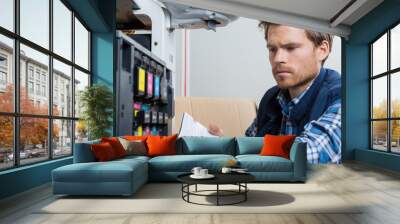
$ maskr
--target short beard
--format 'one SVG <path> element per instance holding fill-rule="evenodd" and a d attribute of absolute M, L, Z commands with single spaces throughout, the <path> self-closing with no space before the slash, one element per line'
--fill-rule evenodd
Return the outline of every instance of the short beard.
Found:
<path fill-rule="evenodd" d="M 315 79 L 317 77 L 315 76 L 310 76 L 300 82 L 292 86 L 284 87 L 282 87 L 278 85 L 280 89 L 285 90 L 291 89 L 295 89 L 303 86 L 309 83 Z"/>

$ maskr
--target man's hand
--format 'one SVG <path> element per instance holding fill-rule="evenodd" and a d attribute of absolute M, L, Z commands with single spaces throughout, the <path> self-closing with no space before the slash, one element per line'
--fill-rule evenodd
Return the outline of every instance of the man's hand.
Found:
<path fill-rule="evenodd" d="M 209 124 L 208 128 L 208 132 L 213 135 L 220 136 L 220 137 L 224 136 L 224 134 L 223 130 L 218 127 L 217 125 L 213 124 Z"/>

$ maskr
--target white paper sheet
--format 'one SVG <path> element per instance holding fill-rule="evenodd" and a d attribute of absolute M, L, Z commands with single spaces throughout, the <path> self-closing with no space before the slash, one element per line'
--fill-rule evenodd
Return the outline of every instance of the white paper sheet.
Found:
<path fill-rule="evenodd" d="M 219 137 L 209 133 L 207 128 L 200 123 L 194 120 L 194 118 L 192 116 L 185 112 L 183 114 L 180 131 L 178 137 L 189 136 L 193 136 L 212 137 Z"/>

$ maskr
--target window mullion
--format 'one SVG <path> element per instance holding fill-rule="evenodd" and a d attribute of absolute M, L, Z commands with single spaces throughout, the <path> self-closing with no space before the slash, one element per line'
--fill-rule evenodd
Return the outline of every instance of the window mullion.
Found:
<path fill-rule="evenodd" d="M 53 121 L 52 117 L 53 115 L 53 63 L 53 59 L 52 55 L 49 55 L 49 61 L 48 82 L 48 88 L 49 108 L 48 112 L 50 117 L 48 120 L 48 145 L 49 159 L 53 159 Z M 50 52 L 53 52 L 53 0 L 49 0 L 49 48 Z"/>
<path fill-rule="evenodd" d="M 20 103 L 19 105 L 20 99 L 20 43 L 18 38 L 14 38 L 14 61 L 13 65 L 14 77 L 14 110 L 15 114 L 19 114 L 20 110 Z M 20 144 L 20 118 L 14 115 L 14 136 L 13 134 L 14 142 L 14 166 L 19 166 L 20 162 L 20 152 L 19 154 Z M 17 35 L 19 35 L 20 28 L 20 19 L 19 14 L 20 4 L 20 0 L 14 0 L 14 29 Z"/>
<path fill-rule="evenodd" d="M 72 33 L 71 31 L 72 39 L 71 37 L 72 44 L 71 42 L 72 50 L 71 48 L 72 62 L 73 66 L 70 68 L 72 69 L 71 74 L 71 88 L 72 94 L 71 117 L 76 118 L 75 113 L 75 96 L 76 98 L 75 89 L 75 23 L 74 19 L 75 17 L 75 13 L 76 12 L 72 11 L 71 19 L 72 27 Z M 74 120 L 73 122 L 72 120 L 71 140 L 71 145 L 72 155 L 74 154 L 75 136 L 75 130 L 76 122 L 78 122 Z"/>
<path fill-rule="evenodd" d="M 388 103 L 387 102 L 388 117 L 390 118 L 392 117 L 391 106 L 391 76 L 390 72 L 387 76 L 387 85 L 388 93 L 387 91 Z M 390 69 L 390 29 L 387 33 L 387 71 L 391 70 Z M 392 125 L 392 120 L 388 121 L 388 142 L 389 140 L 387 151 L 390 152 L 391 152 L 391 148 L 392 142 L 391 135 L 392 129 L 391 131 Z"/>
<path fill-rule="evenodd" d="M 369 127 L 370 135 L 369 133 L 370 139 L 370 149 L 373 149 L 373 128 L 373 123 L 372 119 L 374 118 L 373 115 L 373 78 L 372 80 L 373 72 L 373 48 L 372 46 L 374 45 L 370 45 L 370 59 L 369 57 L 370 65 L 370 89 L 369 93 L 370 93 L 369 101 L 370 107 L 369 105 L 370 115 L 370 129 Z"/>

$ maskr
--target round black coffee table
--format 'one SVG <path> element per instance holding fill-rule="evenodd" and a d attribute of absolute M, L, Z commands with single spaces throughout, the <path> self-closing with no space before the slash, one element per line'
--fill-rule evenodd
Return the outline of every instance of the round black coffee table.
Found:
<path fill-rule="evenodd" d="M 246 173 L 231 173 L 225 174 L 219 173 L 213 174 L 215 177 L 211 179 L 194 179 L 190 177 L 191 173 L 186 174 L 178 175 L 177 180 L 183 184 L 181 189 L 182 193 L 182 199 L 187 202 L 190 203 L 202 205 L 217 205 L 217 206 L 238 204 L 247 200 L 247 193 L 249 190 L 246 184 L 255 180 L 255 178 L 253 175 Z M 216 197 L 216 204 L 207 204 L 197 203 L 190 200 L 190 196 Z M 220 203 L 221 197 L 229 197 L 232 196 L 241 196 L 240 200 L 229 203 Z M 216 185 L 216 190 L 198 190 L 196 185 Z M 234 185 L 238 186 L 238 190 L 228 190 L 220 189 L 220 185 Z M 195 191 L 190 191 L 190 186 L 195 185 Z M 215 194 L 206 194 L 204 193 L 215 192 Z"/>

